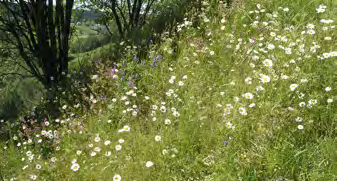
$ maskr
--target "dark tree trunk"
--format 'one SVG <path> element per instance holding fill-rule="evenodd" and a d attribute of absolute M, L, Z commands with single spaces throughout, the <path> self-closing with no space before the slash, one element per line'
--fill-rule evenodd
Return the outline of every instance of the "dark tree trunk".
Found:
<path fill-rule="evenodd" d="M 116 0 L 114 0 L 110 3 L 113 3 L 111 4 L 111 8 L 113 15 L 114 19 L 116 22 L 116 24 L 118 28 L 119 33 L 122 38 L 124 37 L 124 33 L 121 21 L 119 15 L 118 16 L 116 5 L 117 7 L 116 3 Z"/>
<path fill-rule="evenodd" d="M 67 0 L 64 4 L 64 0 L 39 0 L 35 1 L 15 0 L 0 0 L 0 9 L 2 14 L 0 16 L 0 33 L 6 35 L 6 41 L 10 42 L 13 46 L 8 48 L 16 48 L 27 67 L 28 71 L 40 81 L 47 89 L 54 88 L 60 83 L 62 82 L 62 73 L 66 73 L 68 69 L 68 56 L 71 21 L 72 11 L 74 0 Z M 54 7 L 54 1 L 56 2 Z"/>
<path fill-rule="evenodd" d="M 137 26 L 139 22 L 139 19 L 141 11 L 142 4 L 143 4 L 142 0 L 138 0 L 137 3 L 135 11 L 134 26 Z"/>

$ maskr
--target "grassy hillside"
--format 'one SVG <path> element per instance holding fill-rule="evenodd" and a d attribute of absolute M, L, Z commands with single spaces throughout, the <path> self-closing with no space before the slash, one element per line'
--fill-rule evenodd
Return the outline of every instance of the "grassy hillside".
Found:
<path fill-rule="evenodd" d="M 332 181 L 337 179 L 337 81 L 336 40 L 337 2 L 326 0 L 299 1 L 281 0 L 277 1 L 257 0 L 233 1 L 232 8 L 228 9 L 223 5 L 203 3 L 203 14 L 191 16 L 178 26 L 179 35 L 171 38 L 163 35 L 164 44 L 153 46 L 147 60 L 139 60 L 134 56 L 138 48 L 121 43 L 115 46 L 125 47 L 124 57 L 116 67 L 109 67 L 98 63 L 94 64 L 100 71 L 93 75 L 91 88 L 95 94 L 88 98 L 91 102 L 91 109 L 81 113 L 79 107 L 71 108 L 63 105 L 64 116 L 56 120 L 46 118 L 41 125 L 29 123 L 25 123 L 22 133 L 12 133 L 12 137 L 6 145 L 2 142 L 0 172 L 5 178 L 15 178 L 19 180 L 82 180 L 177 181 L 278 180 L 303 180 Z"/>
<path fill-rule="evenodd" d="M 102 55 L 102 54 L 106 55 L 110 53 L 114 46 L 114 43 L 109 43 L 109 44 L 102 46 L 88 52 L 73 54 L 70 55 L 71 60 L 72 59 L 69 64 L 70 69 L 77 69 L 83 66 L 90 66 L 93 60 L 103 58 Z"/>
<path fill-rule="evenodd" d="M 70 52 L 73 54 L 77 54 L 87 52 L 89 52 L 102 46 L 109 44 L 110 42 L 114 42 L 117 36 L 115 37 L 110 37 L 110 36 L 106 30 L 106 28 L 101 25 L 97 24 L 92 24 L 88 22 L 84 22 L 75 26 L 76 30 L 76 31 L 72 36 L 70 43 Z"/>
<path fill-rule="evenodd" d="M 92 29 L 94 28 L 86 25 L 78 25 L 77 27 L 76 25 L 77 31 L 78 35 L 79 33 L 79 38 L 83 38 L 94 35 L 97 35 L 97 32 Z"/>

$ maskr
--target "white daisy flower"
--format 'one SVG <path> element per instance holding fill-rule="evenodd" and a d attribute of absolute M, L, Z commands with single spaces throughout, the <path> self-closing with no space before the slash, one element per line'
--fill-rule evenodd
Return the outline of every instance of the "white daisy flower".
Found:
<path fill-rule="evenodd" d="M 244 116 L 248 115 L 247 114 L 247 112 L 245 108 L 244 107 L 240 107 L 239 109 L 239 113 Z"/>
<path fill-rule="evenodd" d="M 331 91 L 333 89 L 330 87 L 326 87 L 325 90 L 327 92 Z"/>
<path fill-rule="evenodd" d="M 107 151 L 105 154 L 105 156 L 109 157 L 110 155 L 111 157 L 112 152 L 111 151 Z"/>
<path fill-rule="evenodd" d="M 121 144 L 125 142 L 125 140 L 124 139 L 120 139 L 117 141 Z"/>
<path fill-rule="evenodd" d="M 298 86 L 298 84 L 291 84 L 290 87 L 291 91 L 294 91 Z"/>
<path fill-rule="evenodd" d="M 253 99 L 254 97 L 254 95 L 250 93 L 246 93 L 242 96 L 245 97 L 247 99 Z"/>
<path fill-rule="evenodd" d="M 146 163 L 146 167 L 148 167 L 148 168 L 153 166 L 155 164 L 151 161 L 147 161 Z"/>
<path fill-rule="evenodd" d="M 265 59 L 263 62 L 263 64 L 267 67 L 272 67 L 273 65 L 273 64 L 272 60 L 268 59 Z"/>
<path fill-rule="evenodd" d="M 271 50 L 275 49 L 275 46 L 272 44 L 268 44 L 267 47 L 270 51 Z"/>
<path fill-rule="evenodd" d="M 166 107 L 165 106 L 161 106 L 160 109 L 161 112 L 166 112 Z"/>
<path fill-rule="evenodd" d="M 36 180 L 37 178 L 37 176 L 35 175 L 29 175 L 29 178 L 32 180 Z"/>
<path fill-rule="evenodd" d="M 119 174 L 115 174 L 113 177 L 113 181 L 121 181 L 122 179 L 120 175 Z"/>
<path fill-rule="evenodd" d="M 315 25 L 309 23 L 309 25 L 308 23 L 306 27 L 309 29 L 314 29 L 315 27 Z"/>
<path fill-rule="evenodd" d="M 71 170 L 75 171 L 75 172 L 79 170 L 80 166 L 78 163 L 74 163 L 73 165 L 72 163 Z"/>
<path fill-rule="evenodd" d="M 157 135 L 155 137 L 155 141 L 159 142 L 160 140 L 161 142 L 161 136 Z"/>
<path fill-rule="evenodd" d="M 267 83 L 271 81 L 269 80 L 271 80 L 269 76 L 263 74 L 259 75 L 261 76 L 260 79 L 262 83 Z"/>
<path fill-rule="evenodd" d="M 252 108 L 256 106 L 256 105 L 257 104 L 253 103 L 248 106 L 251 108 Z"/>
<path fill-rule="evenodd" d="M 321 13 L 325 12 L 325 9 L 322 8 L 320 7 L 316 9 L 317 13 Z"/>
<path fill-rule="evenodd" d="M 166 125 L 170 125 L 171 123 L 172 122 L 168 119 L 166 119 L 165 122 Z"/>
<path fill-rule="evenodd" d="M 43 167 L 39 164 L 37 164 L 36 167 L 37 170 L 39 170 Z"/>
<path fill-rule="evenodd" d="M 306 32 L 311 35 L 315 34 L 315 31 L 311 29 Z"/>
<path fill-rule="evenodd" d="M 94 151 L 93 150 L 90 154 L 90 156 L 94 157 L 95 156 L 98 154 Z"/>
<path fill-rule="evenodd" d="M 122 146 L 120 145 L 116 145 L 115 147 L 116 151 L 120 151 L 122 148 Z"/>
<path fill-rule="evenodd" d="M 94 140 L 95 142 L 99 142 L 100 141 L 100 137 L 98 136 L 96 136 Z"/>
<path fill-rule="evenodd" d="M 304 102 L 300 102 L 299 105 L 301 107 L 305 107 L 306 103 Z"/>

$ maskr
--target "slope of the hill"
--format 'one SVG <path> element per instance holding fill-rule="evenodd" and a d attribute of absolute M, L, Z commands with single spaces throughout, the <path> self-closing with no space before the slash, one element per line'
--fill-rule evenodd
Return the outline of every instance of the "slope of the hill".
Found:
<path fill-rule="evenodd" d="M 92 88 L 97 96 L 90 97 L 92 108 L 87 113 L 80 116 L 76 109 L 64 107 L 65 116 L 59 119 L 46 121 L 41 131 L 31 137 L 31 141 L 22 140 L 17 152 L 11 145 L 2 150 L 5 159 L 0 167 L 1 172 L 7 178 L 15 177 L 19 180 L 92 180 L 163 181 L 212 180 L 216 181 L 235 180 L 315 180 L 329 181 L 337 179 L 337 100 L 336 20 L 337 4 L 333 1 L 267 1 L 258 0 L 254 1 L 234 1 L 233 8 L 228 10 L 222 4 L 214 6 L 203 2 L 204 13 L 187 20 L 179 26 L 179 36 L 169 38 L 163 35 L 164 43 L 159 46 L 154 45 L 147 60 L 138 60 L 135 54 L 137 47 L 128 46 L 122 43 L 118 46 L 125 46 L 125 57 L 120 64 L 110 68 L 97 64 L 102 71 L 93 76 Z M 48 151 L 45 147 L 55 149 L 45 160 L 41 155 Z M 61 125 L 57 131 L 51 131 L 54 124 Z M 11 140 L 16 144 L 20 143 L 17 136 Z M 191 25 L 198 20 L 198 28 Z M 29 146 L 35 142 L 41 146 Z"/>

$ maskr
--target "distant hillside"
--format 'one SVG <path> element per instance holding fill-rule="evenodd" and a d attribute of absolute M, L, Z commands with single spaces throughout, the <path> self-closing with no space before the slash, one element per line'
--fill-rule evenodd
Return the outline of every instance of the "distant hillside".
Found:
<path fill-rule="evenodd" d="M 98 12 L 96 12 L 88 10 L 81 10 L 83 9 L 74 11 L 74 20 L 72 20 L 78 22 L 89 21 L 93 21 L 97 19 L 100 15 L 100 13 Z"/>

